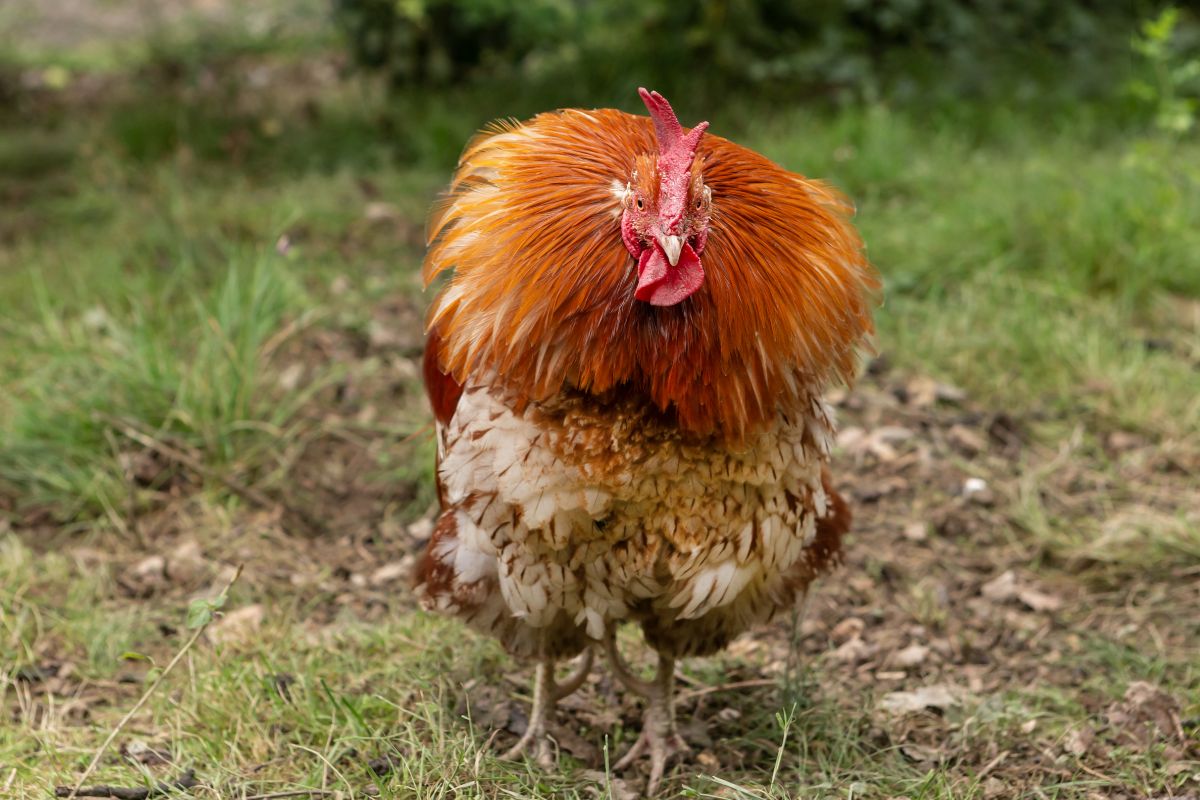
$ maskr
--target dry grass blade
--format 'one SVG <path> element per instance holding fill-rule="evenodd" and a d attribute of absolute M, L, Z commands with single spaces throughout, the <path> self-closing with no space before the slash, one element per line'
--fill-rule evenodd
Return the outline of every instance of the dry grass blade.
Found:
<path fill-rule="evenodd" d="M 80 796 L 84 784 L 93 773 L 110 745 L 129 722 L 145 704 L 209 626 L 211 619 L 195 628 L 191 635 L 171 660 L 133 706 L 110 732 L 95 753 L 84 772 L 65 796 L 69 800 Z M 239 566 L 219 596 L 225 596 L 241 574 L 243 567 Z"/>
<path fill-rule="evenodd" d="M 321 525 L 307 513 L 283 502 L 274 500 L 261 491 L 235 480 L 227 475 L 211 469 L 192 456 L 143 432 L 127 422 L 102 414 L 103 421 L 115 427 L 121 434 L 170 460 L 175 462 L 205 478 L 218 481 L 230 491 L 258 507 L 268 510 L 282 508 L 285 512 L 301 522 L 312 533 L 321 532 Z"/>

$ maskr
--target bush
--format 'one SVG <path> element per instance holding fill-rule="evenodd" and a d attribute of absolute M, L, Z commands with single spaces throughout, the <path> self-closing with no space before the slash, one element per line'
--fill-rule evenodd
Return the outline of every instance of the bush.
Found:
<path fill-rule="evenodd" d="M 1138 18 L 1131 4 L 1040 0 L 817 0 L 803 4 L 782 0 L 710 0 L 688 4 L 661 0 L 532 0 L 520 4 L 491 0 L 334 0 L 336 17 L 359 65 L 386 73 L 395 86 L 448 85 L 500 78 L 560 83 L 567 81 L 599 97 L 637 78 L 669 91 L 698 83 L 715 92 L 752 85 L 759 90 L 809 91 L 857 98 L 882 94 L 916 97 L 934 84 L 954 94 L 991 93 L 1000 82 L 1013 86 L 1049 79 L 1071 82 L 1078 91 L 1106 91 L 1125 78 L 1129 36 Z"/>

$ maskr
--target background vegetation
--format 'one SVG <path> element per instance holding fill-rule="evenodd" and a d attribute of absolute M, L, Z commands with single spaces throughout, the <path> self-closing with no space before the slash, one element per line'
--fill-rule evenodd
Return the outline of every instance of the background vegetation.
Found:
<path fill-rule="evenodd" d="M 489 732 L 522 724 L 507 695 L 527 678 L 488 643 L 412 609 L 402 577 L 425 536 L 433 498 L 427 416 L 416 378 L 423 300 L 416 282 L 424 215 L 470 134 L 490 119 L 564 106 L 615 105 L 637 112 L 636 85 L 664 90 L 680 111 L 800 172 L 830 180 L 854 198 L 871 257 L 886 278 L 877 360 L 855 393 L 838 395 L 846 430 L 836 468 L 860 515 L 848 566 L 824 588 L 802 647 L 808 671 L 788 669 L 792 630 L 774 628 L 726 657 L 685 667 L 699 752 L 676 784 L 697 797 L 1166 795 L 1197 792 L 1200 634 L 1200 148 L 1195 127 L 1200 80 L 1195 17 L 1152 4 L 883 0 L 810 3 L 359 0 L 283 3 L 14 1 L 0 7 L 0 789 L 33 793 L 77 779 L 101 742 L 187 638 L 185 607 L 222 590 L 237 563 L 246 565 L 225 611 L 102 758 L 98 782 L 151 783 L 196 767 L 202 796 L 247 796 L 302 787 L 352 796 L 633 796 L 634 776 L 604 776 L 603 746 L 623 739 L 638 713 L 600 677 L 565 721 L 563 778 L 492 759 Z M 956 687 L 955 704 L 881 719 L 881 698 L 932 684 Z M 921 661 L 898 667 L 896 652 L 925 647 Z M 987 494 L 963 495 L 966 479 L 983 480 Z M 740 692 L 704 689 L 759 680 Z M 382 778 L 366 764 L 388 757 Z"/>

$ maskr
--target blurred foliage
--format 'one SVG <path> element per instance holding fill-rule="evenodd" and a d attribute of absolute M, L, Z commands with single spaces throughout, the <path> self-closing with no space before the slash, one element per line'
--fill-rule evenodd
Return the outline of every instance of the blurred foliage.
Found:
<path fill-rule="evenodd" d="M 698 82 L 710 93 L 752 84 L 757 91 L 801 90 L 850 101 L 887 95 L 918 100 L 936 85 L 939 95 L 971 96 L 1048 81 L 1068 82 L 1077 94 L 1107 91 L 1127 78 L 1129 33 L 1146 10 L 1127 2 L 1037 0 L 817 0 L 800 4 L 789 0 L 707 0 L 690 4 L 661 0 L 530 0 L 522 4 L 493 0 L 334 0 L 334 13 L 359 65 L 386 73 L 395 86 L 437 86 L 500 78 L 571 85 L 577 94 L 600 98 L 626 91 L 631 78 L 652 83 L 666 91 L 693 90 Z"/>
<path fill-rule="evenodd" d="M 1132 46 L 1140 61 L 1139 74 L 1128 83 L 1129 93 L 1151 111 L 1155 125 L 1164 132 L 1180 134 L 1190 131 L 1195 126 L 1200 85 L 1200 40 L 1195 29 L 1181 27 L 1181 15 L 1176 7 L 1168 7 L 1156 16 L 1143 22 L 1138 33 L 1133 39 Z"/>

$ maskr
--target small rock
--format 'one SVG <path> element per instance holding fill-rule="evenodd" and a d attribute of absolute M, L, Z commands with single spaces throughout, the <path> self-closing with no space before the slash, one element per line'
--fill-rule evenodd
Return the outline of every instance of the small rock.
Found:
<path fill-rule="evenodd" d="M 962 489 L 962 495 L 969 501 L 978 505 L 985 506 L 990 506 L 994 504 L 995 500 L 995 495 L 986 481 L 977 477 L 971 477 L 964 481 Z"/>
<path fill-rule="evenodd" d="M 207 636 L 212 643 L 228 645 L 233 644 L 244 644 L 250 641 L 260 628 L 264 617 L 264 610 L 261 604 L 253 604 L 226 613 L 208 629 Z"/>
<path fill-rule="evenodd" d="M 172 760 L 167 753 L 153 748 L 145 742 L 135 739 L 122 746 L 121 751 L 124 756 L 140 764 L 151 766 L 170 764 Z"/>
<path fill-rule="evenodd" d="M 1126 452 L 1140 447 L 1144 444 L 1144 440 L 1138 435 L 1134 433 L 1123 431 L 1114 431 L 1107 436 L 1107 444 L 1109 449 L 1115 452 Z"/>
<path fill-rule="evenodd" d="M 131 571 L 135 576 L 143 581 L 150 582 L 160 582 L 166 578 L 166 559 L 160 555 L 153 555 L 145 558 L 136 564 Z"/>
<path fill-rule="evenodd" d="M 83 313 L 80 320 L 84 328 L 91 332 L 95 333 L 102 332 L 111 327 L 111 320 L 106 310 L 100 306 L 93 306 Z"/>
<path fill-rule="evenodd" d="M 167 572 L 172 581 L 183 583 L 192 583 L 204 577 L 210 568 L 209 564 L 205 559 L 198 543 L 193 540 L 188 540 L 179 544 L 169 555 L 167 559 Z"/>
<path fill-rule="evenodd" d="M 912 522 L 905 525 L 903 531 L 903 535 L 908 541 L 919 542 L 925 541 L 928 537 L 927 525 L 922 522 Z"/>
<path fill-rule="evenodd" d="M 716 715 L 717 719 L 723 722 L 728 723 L 735 722 L 742 717 L 741 711 L 732 707 L 726 707 L 718 711 Z"/>
<path fill-rule="evenodd" d="M 369 221 L 385 221 L 398 219 L 402 216 L 398 208 L 392 204 L 380 201 L 375 201 L 367 204 L 364 210 L 364 217 Z"/>
<path fill-rule="evenodd" d="M 277 381 L 280 388 L 287 392 L 293 391 L 298 387 L 305 372 L 305 367 L 303 363 L 299 362 L 293 362 L 281 371 L 278 376 Z"/>

